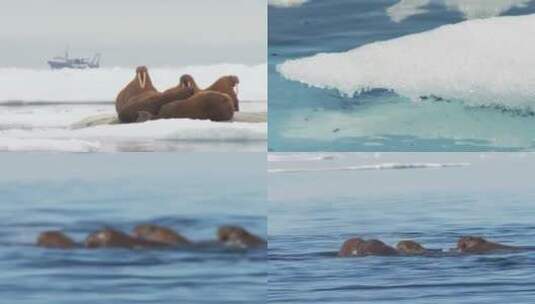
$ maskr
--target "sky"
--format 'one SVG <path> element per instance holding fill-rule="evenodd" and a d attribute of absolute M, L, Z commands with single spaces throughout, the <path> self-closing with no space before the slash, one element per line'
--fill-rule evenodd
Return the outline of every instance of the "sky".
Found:
<path fill-rule="evenodd" d="M 102 66 L 136 66 L 142 64 L 161 67 L 223 63 L 233 63 L 256 64 L 265 62 L 267 45 L 267 7 L 266 0 L 156 0 L 149 1 L 137 0 L 94 0 L 90 1 L 74 0 L 20 0 L 14 1 L 0 0 L 0 67 L 21 67 L 46 68 L 46 60 L 54 56 L 63 54 L 68 45 L 72 56 L 90 57 L 96 52 L 103 53 Z"/>

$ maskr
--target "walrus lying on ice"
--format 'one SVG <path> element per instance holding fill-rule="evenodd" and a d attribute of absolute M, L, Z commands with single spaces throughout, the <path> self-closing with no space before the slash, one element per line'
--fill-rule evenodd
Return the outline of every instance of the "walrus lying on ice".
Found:
<path fill-rule="evenodd" d="M 154 248 L 167 248 L 178 247 L 197 246 L 197 243 L 191 241 L 169 228 L 152 224 L 144 224 L 134 227 L 132 235 L 110 228 L 105 228 L 90 234 L 83 244 L 78 244 L 63 233 L 59 231 L 47 231 L 42 233 L 38 236 L 37 243 L 38 246 L 47 248 L 68 249 L 77 247 L 94 248 L 126 248 L 131 249 Z M 199 242 L 198 244 L 204 246 L 208 244 L 213 245 L 234 248 L 257 248 L 266 246 L 266 241 L 252 234 L 243 228 L 235 226 L 224 226 L 219 228 L 217 235 L 217 241 L 213 242 Z"/>
<path fill-rule="evenodd" d="M 188 81 L 181 79 L 178 85 L 161 93 L 154 88 L 146 67 L 141 66 L 136 69 L 136 76 L 126 87 L 121 90 L 116 99 L 116 109 L 120 122 L 127 123 L 158 119 L 175 118 L 205 119 L 215 121 L 227 121 L 232 119 L 234 111 L 238 108 L 238 100 L 234 88 L 240 80 L 235 76 L 228 76 L 222 77 L 206 90 L 199 90 L 192 77 L 186 78 Z"/>
<path fill-rule="evenodd" d="M 221 77 L 214 82 L 214 83 L 204 90 L 199 88 L 194 79 L 190 74 L 186 74 L 181 76 L 179 86 L 182 88 L 192 88 L 195 94 L 204 91 L 212 91 L 222 93 L 227 95 L 231 98 L 233 106 L 235 111 L 239 111 L 239 101 L 237 95 L 237 87 L 239 83 L 239 78 L 233 75 L 229 75 Z"/>
<path fill-rule="evenodd" d="M 360 238 L 352 238 L 345 241 L 338 252 L 338 256 L 342 257 L 357 256 L 367 256 L 371 255 L 378 256 L 409 255 L 430 255 L 440 253 L 443 250 L 431 249 L 427 249 L 417 242 L 410 240 L 404 240 L 399 242 L 394 248 L 378 240 L 364 240 Z M 482 237 L 464 236 L 458 240 L 456 248 L 450 249 L 449 253 L 468 254 L 479 254 L 490 253 L 500 251 L 514 251 L 521 250 L 526 248 L 504 245 L 486 240 Z"/>
<path fill-rule="evenodd" d="M 127 84 L 127 86 L 120 91 L 116 99 L 116 109 L 120 121 L 124 123 L 129 123 L 138 121 L 143 119 L 143 117 L 140 118 L 140 113 L 147 113 L 156 117 L 164 104 L 178 100 L 186 99 L 193 95 L 193 88 L 179 87 L 173 88 L 162 93 L 158 92 L 154 87 L 147 68 L 144 66 L 136 67 L 136 75 L 134 79 Z"/>

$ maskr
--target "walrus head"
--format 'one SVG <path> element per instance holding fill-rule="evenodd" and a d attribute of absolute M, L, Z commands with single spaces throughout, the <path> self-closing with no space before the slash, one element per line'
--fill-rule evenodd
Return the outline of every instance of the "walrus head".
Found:
<path fill-rule="evenodd" d="M 226 245 L 244 248 L 248 246 L 247 245 L 245 239 L 250 238 L 251 234 L 243 228 L 236 226 L 223 226 L 218 229 L 217 235 L 218 240 Z"/>
<path fill-rule="evenodd" d="M 239 93 L 239 84 L 240 82 L 238 76 L 232 75 L 228 75 L 230 76 L 226 76 L 226 78 L 230 86 L 231 87 L 232 87 L 236 95 L 236 97 Z"/>
<path fill-rule="evenodd" d="M 411 255 L 416 254 L 421 254 L 425 252 L 426 250 L 422 245 L 414 241 L 410 240 L 401 240 L 396 246 L 397 250 L 405 254 Z"/>
<path fill-rule="evenodd" d="M 174 246 L 179 245 L 190 244 L 191 242 L 174 231 L 168 228 L 157 225 L 151 224 L 142 224 L 135 227 L 133 231 L 133 235 L 138 238 L 151 241 L 158 242 Z"/>
<path fill-rule="evenodd" d="M 196 88 L 197 86 L 192 76 L 188 74 L 185 74 L 180 77 L 179 86 L 185 88 Z"/>
<path fill-rule="evenodd" d="M 360 251 L 360 246 L 365 242 L 363 239 L 359 238 L 352 238 L 347 240 L 346 240 L 341 247 L 338 253 L 338 256 L 342 257 L 353 256 L 358 256 Z"/>
<path fill-rule="evenodd" d="M 381 241 L 375 239 L 365 240 L 358 238 L 351 238 L 353 239 L 346 240 L 339 251 L 338 256 L 344 257 L 351 256 L 366 256 L 371 255 L 382 256 L 386 256 L 397 255 L 398 253 L 395 249 L 387 245 Z"/>
<path fill-rule="evenodd" d="M 136 68 L 136 78 L 138 81 L 139 86 L 143 89 L 145 88 L 148 79 L 150 84 L 150 78 L 148 74 L 148 70 L 146 66 L 140 66 Z"/>
<path fill-rule="evenodd" d="M 132 238 L 124 233 L 110 228 L 106 228 L 99 231 L 93 233 L 88 236 L 85 242 L 85 246 L 88 248 L 113 247 L 125 247 L 129 248 L 133 246 Z"/>
<path fill-rule="evenodd" d="M 457 245 L 457 249 L 461 252 L 476 253 L 480 253 L 500 249 L 511 249 L 515 247 L 507 246 L 492 242 L 488 241 L 482 237 L 468 236 L 463 236 L 458 240 Z"/>
<path fill-rule="evenodd" d="M 75 242 L 63 233 L 59 231 L 47 231 L 40 234 L 37 241 L 37 245 L 41 247 L 63 249 L 67 249 L 75 247 Z"/>

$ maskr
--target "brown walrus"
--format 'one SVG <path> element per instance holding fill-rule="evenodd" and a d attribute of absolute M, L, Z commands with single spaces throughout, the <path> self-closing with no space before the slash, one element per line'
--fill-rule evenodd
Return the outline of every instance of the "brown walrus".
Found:
<path fill-rule="evenodd" d="M 503 245 L 501 244 L 489 241 L 481 237 L 469 236 L 463 236 L 458 240 L 457 245 L 457 249 L 462 253 L 472 253 L 476 254 L 485 253 L 498 250 L 516 250 L 520 249 L 519 247 Z"/>
<path fill-rule="evenodd" d="M 428 250 L 425 248 L 420 244 L 414 241 L 410 240 L 403 240 L 399 242 L 398 242 L 396 246 L 396 249 L 401 253 L 407 255 L 419 255 L 423 254 Z"/>
<path fill-rule="evenodd" d="M 179 86 L 170 89 L 162 93 L 158 92 L 154 87 L 151 79 L 148 73 L 148 69 L 144 66 L 140 66 L 136 68 L 136 77 L 124 88 L 120 91 L 116 99 L 116 109 L 120 122 L 127 123 L 146 120 L 146 116 L 139 117 L 140 112 L 149 113 L 154 116 L 157 115 L 162 105 L 174 101 L 188 98 L 193 95 L 193 89 Z"/>
<path fill-rule="evenodd" d="M 133 235 L 137 238 L 145 240 L 167 244 L 171 246 L 188 245 L 193 243 L 187 239 L 169 228 L 157 225 L 151 224 L 142 224 L 135 227 L 133 231 Z"/>
<path fill-rule="evenodd" d="M 186 74 L 181 76 L 179 86 L 183 88 L 193 88 L 194 94 L 204 91 L 213 91 L 222 93 L 227 94 L 231 98 L 233 106 L 235 111 L 239 111 L 239 101 L 235 89 L 239 83 L 239 79 L 237 76 L 231 75 L 221 77 L 217 80 L 214 83 L 204 90 L 200 89 L 191 75 Z"/>
<path fill-rule="evenodd" d="M 76 243 L 71 239 L 63 233 L 59 231 L 48 231 L 41 233 L 38 237 L 37 241 L 37 245 L 41 247 L 49 248 L 68 249 L 76 247 Z"/>
<path fill-rule="evenodd" d="M 227 95 L 222 93 L 210 91 L 202 91 L 184 100 L 179 100 L 168 103 L 162 106 L 157 117 L 158 118 L 181 118 L 200 119 L 216 121 L 228 121 L 233 118 L 234 112 L 231 98 Z"/>
<path fill-rule="evenodd" d="M 85 241 L 85 247 L 90 248 L 105 248 L 109 247 L 130 248 L 145 248 L 164 247 L 169 246 L 168 244 L 141 239 L 135 238 L 131 236 L 120 231 L 108 228 L 105 228 L 89 235 Z"/>
<path fill-rule="evenodd" d="M 367 256 L 371 255 L 380 256 L 387 256 L 398 255 L 398 252 L 392 247 L 387 245 L 381 241 L 374 239 L 368 240 L 364 240 L 360 238 L 352 238 L 345 241 L 339 251 L 338 254 L 339 257 L 360 256 Z"/>
<path fill-rule="evenodd" d="M 257 236 L 252 234 L 246 230 L 240 227 L 236 226 L 223 226 L 218 228 L 217 234 L 218 240 L 227 246 L 234 247 L 245 248 L 266 247 L 267 245 L 265 240 Z"/>

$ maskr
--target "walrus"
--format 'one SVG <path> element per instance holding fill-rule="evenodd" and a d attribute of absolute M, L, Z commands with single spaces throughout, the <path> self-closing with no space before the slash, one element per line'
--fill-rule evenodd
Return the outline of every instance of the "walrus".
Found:
<path fill-rule="evenodd" d="M 463 236 L 458 240 L 457 245 L 457 250 L 462 253 L 471 253 L 478 254 L 490 252 L 498 250 L 519 250 L 519 247 L 505 245 L 489 241 L 481 237 L 471 236 Z"/>
<path fill-rule="evenodd" d="M 156 118 L 180 118 L 201 119 L 215 121 L 228 121 L 233 118 L 234 112 L 231 98 L 227 95 L 222 93 L 210 91 L 202 91 L 184 100 L 179 100 L 168 103 L 162 106 Z M 149 117 L 151 113 L 145 113 L 142 114 Z"/>
<path fill-rule="evenodd" d="M 143 66 L 136 67 L 136 76 L 127 86 L 120 91 L 116 99 L 116 109 L 120 121 L 124 123 L 128 123 L 146 120 L 146 115 L 140 117 L 140 112 L 150 113 L 153 117 L 157 115 L 162 105 L 174 101 L 188 98 L 193 95 L 193 89 L 185 87 L 178 86 L 161 93 L 156 90 L 148 73 L 147 67 Z"/>
<path fill-rule="evenodd" d="M 123 232 L 108 228 L 104 229 L 100 230 L 93 233 L 88 236 L 85 241 L 85 247 L 90 248 L 106 248 L 111 247 L 124 248 L 128 248 L 132 249 L 137 248 L 145 248 L 166 247 L 170 245 L 164 243 L 141 239 L 136 238 L 124 233 Z"/>
<path fill-rule="evenodd" d="M 48 248 L 68 249 L 76 247 L 76 243 L 70 238 L 60 231 L 45 231 L 38 236 L 37 242 L 37 246 Z"/>
<path fill-rule="evenodd" d="M 222 226 L 218 228 L 217 234 L 218 240 L 226 246 L 232 247 L 245 248 L 251 248 L 266 247 L 267 245 L 265 240 L 257 236 L 252 234 L 243 228 L 236 226 Z"/>
<path fill-rule="evenodd" d="M 133 231 L 133 234 L 136 238 L 151 241 L 167 244 L 171 246 L 190 245 L 192 242 L 169 228 L 157 225 L 151 224 L 142 224 L 135 227 Z"/>
<path fill-rule="evenodd" d="M 195 94 L 204 91 L 213 91 L 222 93 L 227 94 L 231 98 L 233 105 L 235 111 L 239 111 L 239 101 L 237 95 L 237 90 L 239 83 L 239 78 L 233 75 L 229 75 L 221 77 L 217 80 L 214 83 L 204 90 L 200 89 L 191 75 L 186 74 L 181 76 L 179 86 L 183 88 L 192 88 Z"/>
<path fill-rule="evenodd" d="M 399 242 L 398 242 L 396 246 L 396 249 L 401 253 L 407 255 L 419 255 L 423 254 L 427 252 L 427 249 L 425 248 L 420 244 L 414 241 L 410 240 L 403 240 Z"/>
<path fill-rule="evenodd" d="M 339 257 L 360 256 L 367 256 L 371 255 L 380 256 L 389 256 L 398 255 L 398 251 L 379 240 L 374 239 L 368 240 L 364 240 L 360 238 L 352 238 L 345 241 L 339 251 L 338 254 Z"/>

